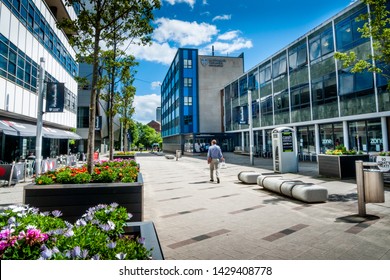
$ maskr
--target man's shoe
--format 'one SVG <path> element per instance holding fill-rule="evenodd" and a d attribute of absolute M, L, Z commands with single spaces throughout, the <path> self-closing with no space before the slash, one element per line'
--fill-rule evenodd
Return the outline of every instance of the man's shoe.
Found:
<path fill-rule="evenodd" d="M 218 177 L 217 179 L 217 183 L 220 183 L 220 179 Z"/>
<path fill-rule="evenodd" d="M 210 182 L 214 182 L 214 180 L 212 179 L 210 179 Z"/>

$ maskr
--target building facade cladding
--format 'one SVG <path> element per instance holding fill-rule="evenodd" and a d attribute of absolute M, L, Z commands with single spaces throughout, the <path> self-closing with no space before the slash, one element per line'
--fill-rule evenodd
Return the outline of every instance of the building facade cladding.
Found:
<path fill-rule="evenodd" d="M 315 160 L 315 155 L 342 144 L 350 149 L 373 153 L 389 149 L 390 113 L 390 93 L 386 88 L 387 82 L 382 75 L 370 73 L 351 73 L 349 68 L 343 68 L 342 63 L 334 58 L 335 51 L 354 51 L 360 59 L 372 53 L 372 41 L 367 38 L 362 38 L 357 28 L 362 26 L 363 22 L 355 20 L 358 15 L 367 13 L 368 7 L 360 2 L 357 2 L 278 52 L 262 62 L 237 79 L 231 82 L 224 88 L 225 122 L 226 131 L 234 135 L 235 144 L 240 150 L 249 151 L 249 113 L 251 109 L 255 153 L 266 156 L 271 156 L 271 132 L 273 128 L 281 126 L 293 127 L 296 131 L 300 157 Z M 248 92 L 253 104 L 249 104 Z"/>
<path fill-rule="evenodd" d="M 77 84 L 75 77 L 78 73 L 78 66 L 75 60 L 75 52 L 69 44 L 66 35 L 60 30 L 56 28 L 56 19 L 53 13 L 54 8 L 49 6 L 45 1 L 36 1 L 28 0 L 18 1 L 0 0 L 0 87 L 1 91 L 0 100 L 0 110 L 16 114 L 18 118 L 27 120 L 36 119 L 37 115 L 37 105 L 38 99 L 37 92 L 38 74 L 41 56 L 45 59 L 45 81 L 65 83 L 65 107 L 63 113 L 56 113 L 44 114 L 43 118 L 44 122 L 63 127 L 76 127 L 77 97 Z M 67 15 L 72 18 L 77 17 L 72 7 L 65 7 L 62 0 L 50 1 L 51 5 L 61 7 L 65 10 Z"/>
<path fill-rule="evenodd" d="M 66 7 L 63 0 L 21 0 L 17 1 L 5 0 L 0 0 L 0 119 L 6 119 L 18 121 L 28 124 L 36 124 L 38 104 L 38 78 L 41 58 L 44 58 L 45 82 L 53 82 L 64 83 L 65 91 L 64 110 L 60 113 L 45 113 L 43 117 L 44 125 L 67 130 L 76 127 L 77 99 L 77 83 L 75 78 L 78 74 L 78 65 L 75 60 L 76 54 L 69 43 L 67 35 L 56 27 L 57 18 L 67 17 L 73 19 L 78 17 L 73 7 Z M 43 108 L 45 108 L 46 98 L 44 98 Z"/>
<path fill-rule="evenodd" d="M 235 57 L 229 57 L 198 55 L 198 50 L 194 49 L 179 49 L 169 69 L 161 87 L 161 106 L 163 147 L 164 151 L 172 151 L 179 150 L 192 153 L 200 151 L 196 147 L 196 142 L 203 142 L 208 143 L 212 140 L 207 138 L 197 139 L 197 135 L 210 135 L 212 138 L 216 133 L 222 136 L 223 128 L 222 116 L 223 109 L 220 88 L 230 80 L 244 73 L 243 56 Z"/>

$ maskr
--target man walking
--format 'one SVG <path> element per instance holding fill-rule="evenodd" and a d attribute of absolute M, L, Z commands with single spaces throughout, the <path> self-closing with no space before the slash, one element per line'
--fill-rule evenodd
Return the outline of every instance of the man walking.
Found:
<path fill-rule="evenodd" d="M 223 155 L 220 147 L 216 144 L 218 142 L 215 140 L 211 140 L 211 145 L 208 150 L 208 162 L 210 165 L 210 182 L 214 182 L 214 169 L 216 173 L 217 184 L 218 183 L 220 183 L 219 172 L 219 165 L 220 161 L 223 161 Z"/>

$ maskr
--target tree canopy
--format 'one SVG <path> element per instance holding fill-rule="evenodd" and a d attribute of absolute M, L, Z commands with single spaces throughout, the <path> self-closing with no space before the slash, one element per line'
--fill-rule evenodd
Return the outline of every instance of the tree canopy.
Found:
<path fill-rule="evenodd" d="M 124 43 L 132 44 L 145 45 L 150 43 L 153 30 L 151 23 L 154 18 L 153 13 L 154 9 L 159 9 L 161 4 L 159 0 L 66 0 L 66 5 L 71 6 L 78 3 L 80 9 L 80 13 L 76 19 L 64 19 L 58 22 L 58 26 L 66 31 L 70 37 L 69 41 L 72 46 L 76 48 L 78 61 L 86 62 L 93 66 L 90 104 L 89 113 L 89 124 L 87 158 L 88 171 L 92 173 L 93 169 L 93 158 L 95 139 L 95 126 L 97 99 L 97 92 L 106 85 L 99 75 L 99 69 L 101 66 L 101 57 L 103 47 L 109 49 L 115 46 L 124 46 Z"/>

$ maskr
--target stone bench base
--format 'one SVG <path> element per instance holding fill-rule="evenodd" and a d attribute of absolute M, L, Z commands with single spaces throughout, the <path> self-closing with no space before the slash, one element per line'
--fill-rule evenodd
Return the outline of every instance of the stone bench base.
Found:
<path fill-rule="evenodd" d="M 172 155 L 166 155 L 164 156 L 168 159 L 173 159 L 176 157 Z"/>
<path fill-rule="evenodd" d="M 257 184 L 263 187 L 268 190 L 290 197 L 306 202 L 312 203 L 317 202 L 325 202 L 328 198 L 328 190 L 324 187 L 312 184 L 305 183 L 299 180 L 285 179 L 278 175 L 260 175 L 257 179 Z"/>

